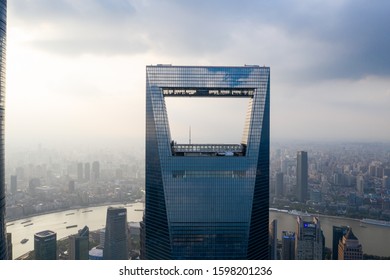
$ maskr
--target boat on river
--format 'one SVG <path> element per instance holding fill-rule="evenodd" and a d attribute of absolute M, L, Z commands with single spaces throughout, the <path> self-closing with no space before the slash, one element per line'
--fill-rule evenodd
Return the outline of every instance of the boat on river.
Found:
<path fill-rule="evenodd" d="M 66 226 L 66 229 L 77 227 L 77 225 L 69 225 L 71 226 Z"/>
<path fill-rule="evenodd" d="M 30 239 L 25 238 L 21 240 L 20 243 L 23 244 L 27 243 L 29 240 Z"/>

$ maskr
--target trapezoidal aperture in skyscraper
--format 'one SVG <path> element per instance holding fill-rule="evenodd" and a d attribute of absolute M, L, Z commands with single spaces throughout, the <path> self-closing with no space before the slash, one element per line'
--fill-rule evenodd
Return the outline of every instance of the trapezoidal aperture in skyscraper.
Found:
<path fill-rule="evenodd" d="M 144 219 L 142 225 L 141 258 L 146 259 L 268 259 L 269 180 L 270 78 L 270 68 L 256 66 L 234 67 L 214 67 L 157 65 L 146 67 L 146 195 Z M 171 137 L 165 102 L 165 98 L 197 96 L 207 98 L 249 98 L 249 105 L 241 143 L 233 144 L 177 144 Z"/>

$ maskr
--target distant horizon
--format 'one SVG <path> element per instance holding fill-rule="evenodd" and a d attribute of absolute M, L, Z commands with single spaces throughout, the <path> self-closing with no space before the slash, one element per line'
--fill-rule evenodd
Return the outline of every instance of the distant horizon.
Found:
<path fill-rule="evenodd" d="M 123 145 L 98 145 L 94 146 L 85 144 L 86 145 L 71 145 L 63 147 L 42 143 L 37 143 L 36 145 L 22 146 L 5 147 L 5 158 L 7 159 L 8 155 L 13 153 L 28 152 L 35 152 L 40 149 L 63 153 L 68 153 L 69 151 L 78 152 L 83 152 L 84 155 L 91 154 L 97 154 L 100 152 L 104 153 L 109 152 L 123 152 L 132 156 L 143 159 L 145 148 L 145 144 L 143 141 L 139 146 L 122 144 Z M 291 145 L 300 147 L 301 148 L 296 150 L 303 150 L 306 145 L 308 149 L 312 145 L 336 145 L 334 146 L 343 145 L 379 145 L 390 146 L 390 141 L 381 141 L 347 140 L 323 140 L 293 139 L 274 139 L 270 138 L 270 146 L 271 150 L 280 146 L 287 146 Z M 208 143 L 194 143 L 197 144 L 210 144 Z M 177 142 L 181 145 L 186 143 Z M 240 144 L 238 143 L 228 143 L 231 144 Z"/>
<path fill-rule="evenodd" d="M 366 2 L 359 0 L 332 0 L 321 3 L 306 0 L 295 3 L 283 0 L 277 1 L 140 1 L 120 0 L 116 1 L 38 0 L 8 0 L 7 13 L 7 79 L 5 131 L 5 147 L 26 146 L 39 144 L 55 147 L 126 146 L 142 149 L 145 133 L 145 66 L 166 63 L 176 65 L 215 66 L 219 65 L 242 66 L 249 64 L 269 66 L 271 71 L 270 109 L 271 113 L 271 140 L 276 139 L 378 142 L 390 142 L 390 132 L 387 128 L 390 117 L 390 90 L 389 85 L 390 71 L 388 51 L 390 44 L 387 34 L 389 2 L 379 1 L 367 8 Z M 205 112 L 232 116 L 236 114 L 234 106 L 209 109 L 205 104 L 203 110 L 192 111 L 186 107 L 195 119 L 202 116 Z M 201 136 L 190 118 L 184 127 L 193 126 L 195 135 Z M 207 121 L 200 126 L 211 131 L 215 130 Z M 221 133 L 230 138 L 229 130 L 224 128 Z M 174 16 L 161 17 L 161 13 Z"/>

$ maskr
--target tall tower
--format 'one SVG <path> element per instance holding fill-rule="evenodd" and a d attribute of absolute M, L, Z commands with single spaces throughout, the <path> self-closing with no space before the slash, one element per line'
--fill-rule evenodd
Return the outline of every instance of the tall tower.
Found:
<path fill-rule="evenodd" d="M 0 0 L 0 260 L 5 260 L 8 258 L 7 253 L 6 228 L 5 223 L 5 195 L 4 160 L 4 145 L 5 103 L 5 79 L 6 75 L 5 71 L 6 67 L 6 29 L 7 7 L 7 0 Z"/>
<path fill-rule="evenodd" d="M 106 224 L 104 245 L 103 254 L 103 258 L 107 260 L 128 260 L 128 241 L 127 218 L 127 209 L 122 207 L 109 207 L 107 210 Z"/>
<path fill-rule="evenodd" d="M 38 260 L 56 260 L 57 258 L 57 237 L 55 232 L 48 230 L 44 230 L 46 231 L 39 232 L 35 234 L 34 235 L 34 247 L 35 259 Z"/>
<path fill-rule="evenodd" d="M 305 203 L 307 199 L 308 185 L 308 159 L 307 152 L 305 151 L 298 151 L 297 154 L 297 172 L 296 176 L 297 182 L 296 187 L 297 193 L 297 197 L 299 201 Z"/>
<path fill-rule="evenodd" d="M 285 231 L 283 231 L 282 234 L 282 259 L 285 260 L 294 260 L 295 258 L 295 238 L 296 240 L 295 232 Z"/>
<path fill-rule="evenodd" d="M 142 227 L 144 239 L 143 246 L 143 259 L 268 259 L 269 193 L 270 81 L 270 68 L 255 66 L 233 67 L 180 66 L 158 65 L 146 67 L 146 195 L 144 221 Z M 231 144 L 196 144 L 192 143 L 178 144 L 171 137 L 165 102 L 165 98 L 187 98 L 190 97 L 213 98 L 249 98 L 249 105 L 241 143 Z"/>
<path fill-rule="evenodd" d="M 276 219 L 272 221 L 269 226 L 269 247 L 270 251 L 269 254 L 269 258 L 272 260 L 276 260 L 278 259 L 277 248 L 278 241 L 277 238 L 277 221 Z"/>
<path fill-rule="evenodd" d="M 95 183 L 99 180 L 100 176 L 100 165 L 99 161 L 94 161 L 92 164 L 92 170 L 91 174 L 93 182 L 95 182 Z"/>
<path fill-rule="evenodd" d="M 77 178 L 78 182 L 82 182 L 84 178 L 84 174 L 83 163 L 78 163 L 77 166 Z"/>
<path fill-rule="evenodd" d="M 295 251 L 295 256 L 297 260 L 319 260 L 323 259 L 324 241 L 324 237 L 321 228 L 319 220 L 317 217 L 313 217 L 311 221 L 306 221 L 299 217 L 297 219 L 297 231 Z"/>
<path fill-rule="evenodd" d="M 10 184 L 10 190 L 13 195 L 17 193 L 17 175 L 11 175 Z"/>
<path fill-rule="evenodd" d="M 84 176 L 85 181 L 89 182 L 90 180 L 91 172 L 91 168 L 90 163 L 85 163 L 84 170 L 85 175 Z"/>
<path fill-rule="evenodd" d="M 78 234 L 73 235 L 69 236 L 69 259 L 72 260 L 88 260 L 89 258 L 89 230 L 88 226 L 85 226 L 84 228 L 78 231 Z"/>
<path fill-rule="evenodd" d="M 275 192 L 275 196 L 279 198 L 283 197 L 284 195 L 284 174 L 281 172 L 277 172 L 275 178 L 276 176 Z"/>
<path fill-rule="evenodd" d="M 349 228 L 346 226 L 333 226 L 333 231 L 332 250 L 332 260 L 338 260 L 338 253 L 339 243 L 347 232 Z"/>

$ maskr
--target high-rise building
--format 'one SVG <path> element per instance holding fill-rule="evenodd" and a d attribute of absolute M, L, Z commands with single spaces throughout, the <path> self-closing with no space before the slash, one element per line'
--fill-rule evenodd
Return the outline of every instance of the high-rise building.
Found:
<path fill-rule="evenodd" d="M 363 253 L 362 246 L 359 242 L 358 238 L 353 234 L 352 229 L 353 228 L 349 228 L 347 232 L 342 238 L 339 243 L 338 250 L 338 259 L 341 260 L 362 260 L 363 258 Z"/>
<path fill-rule="evenodd" d="M 305 151 L 298 151 L 297 154 L 297 172 L 296 176 L 297 182 L 296 186 L 297 194 L 297 199 L 301 202 L 305 203 L 307 199 L 308 185 L 308 159 L 307 152 Z"/>
<path fill-rule="evenodd" d="M 98 161 L 94 161 L 92 164 L 92 171 L 91 173 L 93 182 L 97 182 L 100 177 L 100 163 Z"/>
<path fill-rule="evenodd" d="M 89 258 L 89 229 L 86 225 L 84 228 L 78 231 L 78 234 L 73 235 L 69 236 L 69 259 L 72 260 L 88 260 Z"/>
<path fill-rule="evenodd" d="M 363 195 L 364 194 L 365 182 L 363 175 L 358 175 L 356 179 L 357 193 L 361 195 Z"/>
<path fill-rule="evenodd" d="M 128 260 L 128 240 L 127 217 L 127 209 L 123 207 L 108 207 L 107 212 L 105 234 L 105 239 L 103 253 L 103 258 L 106 260 Z"/>
<path fill-rule="evenodd" d="M 104 228 L 100 230 L 100 236 L 99 245 L 103 248 L 104 248 L 105 240 L 105 235 L 106 229 Z"/>
<path fill-rule="evenodd" d="M 313 216 L 312 221 L 308 221 L 304 220 L 300 217 L 297 217 L 297 232 L 295 250 L 295 256 L 297 260 L 323 260 L 324 241 L 324 237 L 321 228 L 319 219 Z"/>
<path fill-rule="evenodd" d="M 277 172 L 275 178 L 276 176 L 275 192 L 275 196 L 279 198 L 283 197 L 284 193 L 284 174 L 281 172 Z"/>
<path fill-rule="evenodd" d="M 38 260 L 56 260 L 57 258 L 57 237 L 55 232 L 48 230 L 44 230 L 46 231 L 39 232 L 35 234 L 34 235 L 34 247 L 35 259 Z"/>
<path fill-rule="evenodd" d="M 12 239 L 12 235 L 11 233 L 7 233 L 7 246 L 8 260 L 12 260 L 13 258 L 13 252 Z"/>
<path fill-rule="evenodd" d="M 82 182 L 84 178 L 84 172 L 83 163 L 78 163 L 77 166 L 77 178 L 78 182 Z"/>
<path fill-rule="evenodd" d="M 270 68 L 255 66 L 233 67 L 180 66 L 159 65 L 146 67 L 146 195 L 144 221 L 141 229 L 145 231 L 142 258 L 149 259 L 268 259 L 269 192 L 270 82 Z M 224 98 L 249 98 L 249 105 L 241 143 L 233 144 L 177 144 L 171 136 L 165 102 L 165 98 L 178 98 L 181 97 Z"/>
<path fill-rule="evenodd" d="M 274 220 L 270 223 L 269 228 L 269 258 L 272 260 L 277 260 L 278 256 L 277 251 L 277 246 L 278 242 L 277 237 L 277 220 Z"/>
<path fill-rule="evenodd" d="M 375 172 L 375 176 L 379 178 L 382 178 L 383 177 L 384 169 L 384 168 L 380 166 L 376 166 Z"/>
<path fill-rule="evenodd" d="M 285 260 L 295 260 L 295 243 L 296 241 L 295 232 L 283 231 L 282 234 L 282 259 Z"/>
<path fill-rule="evenodd" d="M 7 8 L 7 0 L 0 0 L 0 260 L 4 260 L 8 259 L 7 254 L 6 227 L 5 222 L 5 212 L 6 204 L 5 194 L 4 151 L 4 134 L 5 112 L 5 83 L 6 75 L 5 71 L 6 67 L 6 30 Z"/>
<path fill-rule="evenodd" d="M 85 163 L 84 168 L 84 177 L 85 181 L 89 182 L 90 181 L 91 173 L 91 168 L 90 163 Z"/>
<path fill-rule="evenodd" d="M 333 230 L 332 249 L 332 259 L 334 260 L 338 260 L 338 251 L 339 243 L 342 239 L 342 238 L 347 232 L 349 228 L 346 226 L 333 226 Z"/>
<path fill-rule="evenodd" d="M 10 190 L 11 194 L 16 194 L 17 192 L 17 176 L 15 175 L 11 175 L 10 182 Z"/>

